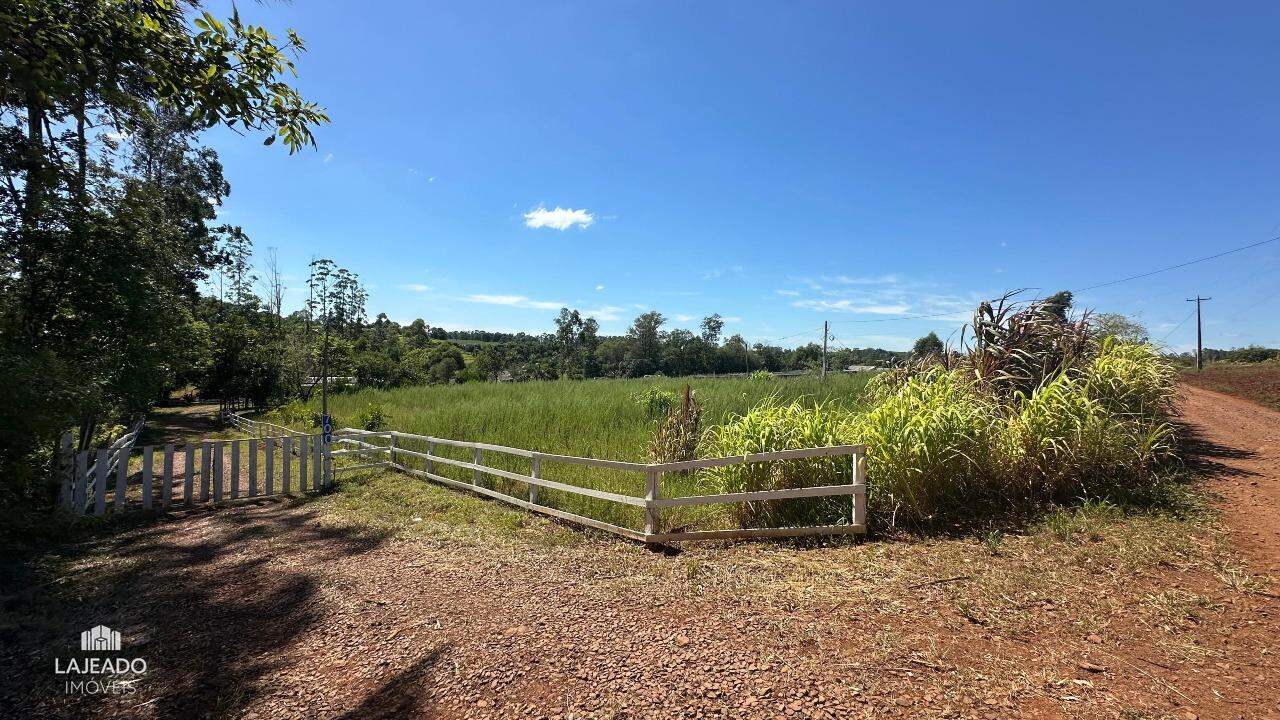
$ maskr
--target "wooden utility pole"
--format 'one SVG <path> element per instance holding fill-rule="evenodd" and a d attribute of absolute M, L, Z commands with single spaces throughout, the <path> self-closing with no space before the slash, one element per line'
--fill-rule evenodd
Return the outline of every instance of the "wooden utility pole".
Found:
<path fill-rule="evenodd" d="M 825 381 L 828 369 L 828 347 L 829 325 L 829 321 L 824 321 L 823 340 L 823 349 L 821 375 L 821 379 Z"/>
<path fill-rule="evenodd" d="M 1208 297 L 1202 297 L 1198 295 L 1193 299 L 1187 299 L 1188 302 L 1196 302 L 1197 333 L 1196 364 L 1197 373 L 1203 369 L 1203 352 L 1202 333 L 1201 310 L 1201 303 L 1213 299 Z"/>

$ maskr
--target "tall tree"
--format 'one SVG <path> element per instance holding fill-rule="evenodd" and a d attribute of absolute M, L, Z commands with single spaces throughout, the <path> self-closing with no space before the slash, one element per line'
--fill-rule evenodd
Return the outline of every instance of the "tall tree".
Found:
<path fill-rule="evenodd" d="M 636 317 L 627 334 L 629 342 L 626 373 L 633 377 L 647 375 L 657 371 L 661 367 L 663 339 L 661 329 L 666 320 L 662 314 L 656 311 L 648 311 Z"/>

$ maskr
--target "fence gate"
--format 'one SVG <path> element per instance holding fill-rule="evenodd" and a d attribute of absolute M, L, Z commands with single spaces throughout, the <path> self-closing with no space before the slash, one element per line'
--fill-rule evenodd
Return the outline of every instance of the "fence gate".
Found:
<path fill-rule="evenodd" d="M 237 439 L 212 439 L 194 443 L 136 446 L 135 442 L 142 423 L 109 447 L 74 453 L 64 439 L 64 462 L 68 465 L 61 491 L 62 507 L 78 515 L 104 515 L 109 507 L 113 513 L 133 508 L 150 509 L 267 496 L 300 494 L 324 489 L 333 483 L 332 450 L 322 435 L 293 434 Z"/>

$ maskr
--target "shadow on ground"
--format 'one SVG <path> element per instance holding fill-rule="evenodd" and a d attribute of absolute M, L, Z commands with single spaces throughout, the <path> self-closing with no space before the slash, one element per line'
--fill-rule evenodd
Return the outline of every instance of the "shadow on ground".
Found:
<path fill-rule="evenodd" d="M 122 532 L 118 526 L 105 526 L 82 541 L 49 547 L 29 547 L 28 557 L 17 559 L 28 571 L 6 573 L 6 582 L 30 583 L 26 592 L 8 585 L 0 628 L 0 664 L 9 666 L 0 689 L 0 700 L 6 708 L 27 708 L 25 715 L 44 717 L 177 717 L 236 716 L 263 691 L 262 679 L 281 671 L 318 671 L 322 668 L 282 668 L 283 651 L 306 637 L 326 612 L 321 596 L 325 562 L 340 557 L 367 553 L 386 541 L 385 533 L 320 523 L 317 512 L 305 500 L 207 512 L 193 511 L 185 517 L 167 521 L 152 520 Z M 85 657 L 78 649 L 79 632 L 100 623 L 122 631 L 122 656 L 146 658 L 149 670 L 135 695 L 104 698 L 67 695 L 63 678 L 53 672 L 55 658 Z M 380 689 L 360 717 L 377 716 L 381 706 L 392 716 L 404 692 L 390 686 Z M 231 588 L 253 588 L 252 594 L 235 595 Z M 427 674 L 430 663 L 416 666 L 419 676 Z M 421 678 L 405 677 L 403 684 L 420 684 Z"/>

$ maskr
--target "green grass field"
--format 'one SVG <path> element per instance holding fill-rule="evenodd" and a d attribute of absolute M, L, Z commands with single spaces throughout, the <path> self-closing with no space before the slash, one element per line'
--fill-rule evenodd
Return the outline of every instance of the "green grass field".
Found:
<path fill-rule="evenodd" d="M 477 441 L 557 454 L 647 463 L 647 448 L 657 422 L 631 396 L 652 387 L 680 393 L 686 381 L 680 379 L 651 378 L 497 384 L 493 383 L 414 387 L 387 391 L 365 390 L 330 397 L 330 411 L 339 427 L 352 425 L 356 416 L 371 404 L 380 405 L 389 416 L 388 427 L 404 432 L 458 440 Z M 704 429 L 775 395 L 785 400 L 804 399 L 853 406 L 860 404 L 869 376 L 839 374 L 822 381 L 813 376 L 765 380 L 700 378 L 687 381 L 704 407 Z M 643 495 L 644 477 L 635 473 L 544 462 L 543 478 L 637 496 Z M 538 502 L 637 529 L 642 522 L 640 509 L 544 489 Z M 710 527 L 729 523 L 715 507 L 670 514 L 665 525 Z M 713 490 L 700 487 L 697 475 L 670 475 L 663 478 L 663 495 L 678 496 Z M 527 459 L 486 452 L 485 464 L 527 475 L 531 470 Z M 481 484 L 523 497 L 528 487 L 522 483 L 484 476 Z M 442 475 L 470 483 L 472 472 L 437 463 L 434 470 Z M 437 446 L 436 453 L 469 461 L 471 451 Z M 404 457 L 404 465 L 425 470 L 423 460 Z M 401 446 L 424 452 L 424 444 L 405 441 Z"/>

